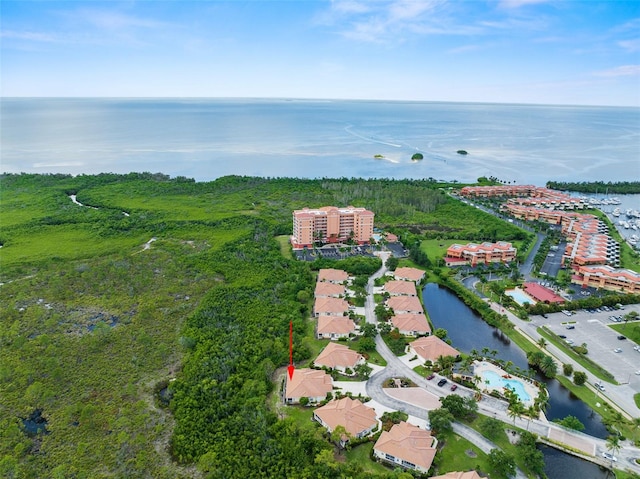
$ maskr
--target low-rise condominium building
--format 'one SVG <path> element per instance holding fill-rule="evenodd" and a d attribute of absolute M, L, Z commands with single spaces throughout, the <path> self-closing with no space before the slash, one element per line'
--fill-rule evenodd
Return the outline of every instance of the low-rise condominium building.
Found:
<path fill-rule="evenodd" d="M 388 431 L 383 431 L 378 440 L 374 446 L 374 453 L 375 457 L 394 466 L 399 466 L 410 470 L 414 470 L 424 474 L 428 472 L 436 455 L 437 440 L 432 436 L 428 430 L 423 429 L 403 421 L 398 424 L 396 424 Z"/>
<path fill-rule="evenodd" d="M 440 356 L 450 356 L 455 357 L 459 356 L 460 352 L 436 336 L 429 336 L 417 339 L 409 344 L 410 354 L 416 355 L 426 361 L 430 361 L 434 363 Z"/>
<path fill-rule="evenodd" d="M 422 336 L 431 334 L 431 329 L 425 315 L 423 314 L 405 313 L 407 314 L 398 314 L 390 318 L 390 321 L 393 327 L 398 329 L 399 333 L 408 336 Z"/>
<path fill-rule="evenodd" d="M 401 267 L 396 269 L 393 273 L 394 278 L 397 280 L 412 281 L 417 283 L 421 281 L 425 276 L 425 271 L 416 268 L 408 267 Z"/>
<path fill-rule="evenodd" d="M 342 338 L 347 338 L 356 332 L 356 326 L 354 321 L 347 316 L 320 315 L 317 320 L 316 333 L 318 339 L 329 339 L 336 340 Z"/>
<path fill-rule="evenodd" d="M 474 267 L 480 264 L 501 263 L 508 263 L 515 260 L 517 252 L 516 248 L 509 242 L 500 241 L 496 243 L 485 242 L 481 244 L 469 243 L 465 245 L 457 244 L 451 245 L 447 250 L 445 259 L 445 263 L 449 266 L 469 265 Z"/>
<path fill-rule="evenodd" d="M 365 362 L 364 357 L 359 353 L 350 349 L 346 346 L 335 342 L 330 342 L 320 353 L 314 362 L 315 366 L 338 370 L 343 373 L 348 369 L 354 370 L 356 366 Z"/>
<path fill-rule="evenodd" d="M 287 382 L 285 390 L 284 400 L 286 404 L 295 404 L 299 403 L 302 397 L 306 397 L 310 403 L 316 403 L 325 399 L 328 393 L 332 391 L 332 378 L 325 371 L 305 368 L 300 369 L 295 369 L 291 378 L 287 374 L 286 378 Z"/>
<path fill-rule="evenodd" d="M 347 272 L 342 270 L 330 268 L 319 269 L 317 281 L 320 282 L 328 282 L 336 284 L 342 284 L 349 281 L 349 276 Z"/>
<path fill-rule="evenodd" d="M 314 419 L 322 425 L 331 433 L 339 426 L 343 426 L 347 434 L 340 440 L 343 445 L 348 441 L 349 437 L 359 439 L 368 436 L 378 425 L 375 409 L 367 406 L 357 399 L 353 399 L 349 397 L 331 401 L 314 411 Z"/>
<path fill-rule="evenodd" d="M 585 287 L 601 288 L 607 290 L 622 292 L 626 294 L 636 294 L 640 293 L 640 273 L 626 269 L 617 269 L 607 265 L 583 265 L 574 267 L 574 273 L 571 279 L 572 283 Z"/>

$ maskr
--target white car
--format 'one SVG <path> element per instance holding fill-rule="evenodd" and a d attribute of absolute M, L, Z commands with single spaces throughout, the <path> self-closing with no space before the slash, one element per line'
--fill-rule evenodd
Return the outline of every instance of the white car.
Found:
<path fill-rule="evenodd" d="M 595 387 L 599 389 L 601 391 L 605 391 L 605 387 L 604 385 L 599 383 L 595 383 Z"/>
<path fill-rule="evenodd" d="M 611 460 L 615 462 L 617 462 L 617 457 L 609 453 L 605 452 L 602 453 L 604 454 L 602 454 L 605 459 Z"/>
<path fill-rule="evenodd" d="M 612 351 L 616 353 L 621 353 L 622 351 L 622 349 L 620 348 L 616 348 Z"/>
<path fill-rule="evenodd" d="M 635 372 L 636 375 L 640 375 L 640 370 L 639 370 Z"/>

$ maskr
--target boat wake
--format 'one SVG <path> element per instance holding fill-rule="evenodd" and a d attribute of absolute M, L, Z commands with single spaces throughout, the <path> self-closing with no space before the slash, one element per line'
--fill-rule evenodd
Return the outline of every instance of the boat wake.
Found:
<path fill-rule="evenodd" d="M 392 143 L 385 141 L 372 137 L 365 136 L 353 131 L 350 126 L 343 128 L 346 132 L 355 137 L 368 141 L 372 143 L 376 143 L 390 146 L 398 148 L 402 148 L 402 145 Z"/>

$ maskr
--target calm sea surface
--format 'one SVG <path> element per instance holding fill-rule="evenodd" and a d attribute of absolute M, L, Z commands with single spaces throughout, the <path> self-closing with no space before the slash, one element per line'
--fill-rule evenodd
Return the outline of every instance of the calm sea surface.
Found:
<path fill-rule="evenodd" d="M 473 182 L 480 176 L 495 176 L 501 180 L 525 184 L 544 185 L 547 180 L 585 181 L 596 180 L 614 181 L 640 178 L 640 108 L 581 107 L 419 102 L 179 99 L 1 99 L 0 172 L 83 173 L 147 171 L 186 176 L 202 182 L 230 174 L 266 176 L 430 178 Z M 418 151 L 424 155 L 423 161 L 412 162 L 410 157 Z M 470 153 L 464 156 L 455 153 L 462 148 Z"/>

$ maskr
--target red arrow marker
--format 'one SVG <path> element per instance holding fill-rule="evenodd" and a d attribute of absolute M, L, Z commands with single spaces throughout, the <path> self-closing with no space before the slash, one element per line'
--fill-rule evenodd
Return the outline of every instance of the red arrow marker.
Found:
<path fill-rule="evenodd" d="M 290 381 L 292 379 L 295 367 L 294 368 L 292 356 L 293 352 L 293 328 L 292 321 L 290 321 L 290 332 L 289 330 L 290 336 L 290 342 L 289 346 L 290 352 L 290 360 L 288 368 L 288 373 Z"/>

